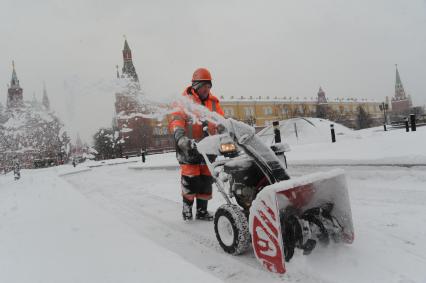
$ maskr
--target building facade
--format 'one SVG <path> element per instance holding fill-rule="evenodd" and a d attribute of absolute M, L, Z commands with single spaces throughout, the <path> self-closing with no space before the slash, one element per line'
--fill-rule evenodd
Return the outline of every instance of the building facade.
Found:
<path fill-rule="evenodd" d="M 357 128 L 357 119 L 358 107 L 363 107 L 365 111 L 369 114 L 374 124 L 380 124 L 383 119 L 379 107 L 380 102 L 364 99 L 350 98 L 342 99 L 344 98 L 328 99 L 322 88 L 320 88 L 316 97 L 267 96 L 251 96 L 247 97 L 243 96 L 226 98 L 221 96 L 221 104 L 225 113 L 225 117 L 230 117 L 258 127 L 264 127 L 272 124 L 273 121 L 282 120 L 298 117 L 317 117 L 326 118 L 343 124 L 349 127 Z"/>

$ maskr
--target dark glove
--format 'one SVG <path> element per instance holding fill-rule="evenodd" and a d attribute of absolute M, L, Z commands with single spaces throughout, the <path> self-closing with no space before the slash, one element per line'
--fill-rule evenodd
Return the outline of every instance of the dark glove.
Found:
<path fill-rule="evenodd" d="M 218 124 L 216 127 L 218 135 L 219 134 L 225 133 L 226 129 L 226 127 L 222 124 Z"/>
<path fill-rule="evenodd" d="M 183 152 L 187 152 L 194 148 L 195 143 L 194 142 L 193 140 L 188 138 L 189 137 L 183 136 L 181 137 L 180 137 L 177 143 L 177 145 Z"/>
<path fill-rule="evenodd" d="M 202 162 L 203 158 L 201 154 L 197 151 L 196 145 L 193 139 L 189 139 L 185 135 L 178 140 L 177 145 L 185 157 L 186 162 L 192 163 L 193 164 L 197 164 L 201 162 Z"/>

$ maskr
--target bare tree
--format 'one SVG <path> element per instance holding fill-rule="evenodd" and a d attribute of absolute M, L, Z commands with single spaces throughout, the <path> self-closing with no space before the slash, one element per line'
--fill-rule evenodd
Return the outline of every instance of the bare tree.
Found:
<path fill-rule="evenodd" d="M 357 125 L 359 129 L 362 129 L 371 127 L 372 123 L 373 122 L 369 113 L 365 110 L 363 106 L 359 105 L 357 108 Z"/>

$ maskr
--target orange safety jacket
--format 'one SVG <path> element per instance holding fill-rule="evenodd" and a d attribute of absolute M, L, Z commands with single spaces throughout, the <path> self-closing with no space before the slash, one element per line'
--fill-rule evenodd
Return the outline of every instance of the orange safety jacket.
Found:
<path fill-rule="evenodd" d="M 193 123 L 191 117 L 189 117 L 182 109 L 172 113 L 172 118 L 169 125 L 170 131 L 174 134 L 176 143 L 181 136 L 183 131 L 184 135 L 190 139 L 194 139 L 197 142 L 204 138 L 203 127 L 202 123 Z M 193 160 L 188 160 L 178 147 L 176 149 L 177 159 L 181 165 L 182 175 L 190 176 L 205 175 L 211 175 L 207 168 L 202 159 L 194 162 Z M 224 113 L 217 98 L 210 93 L 207 99 L 203 101 L 200 100 L 197 93 L 191 87 L 187 87 L 181 95 L 190 97 L 195 103 L 203 105 L 211 111 L 224 116 Z M 217 132 L 215 123 L 208 122 L 208 131 L 210 135 L 214 135 Z M 190 166 L 195 165 L 197 166 Z"/>

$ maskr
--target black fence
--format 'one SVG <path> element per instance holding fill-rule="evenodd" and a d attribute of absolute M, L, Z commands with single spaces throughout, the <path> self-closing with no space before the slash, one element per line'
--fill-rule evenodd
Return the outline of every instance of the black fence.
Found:
<path fill-rule="evenodd" d="M 162 154 L 162 153 L 175 152 L 175 148 L 174 146 L 172 147 L 168 147 L 154 148 L 148 149 L 145 151 L 145 155 Z M 123 154 L 122 158 L 136 157 L 140 157 L 142 154 L 142 152 L 140 151 L 130 151 L 128 152 L 123 152 Z"/>
<path fill-rule="evenodd" d="M 407 118 L 400 118 L 399 120 L 393 121 L 391 123 L 392 128 L 405 128 L 406 126 L 406 122 L 407 120 L 410 124 L 410 117 L 405 117 Z M 416 115 L 415 117 L 416 125 L 417 127 L 424 126 L 426 125 L 426 115 L 424 114 L 422 115 Z"/>

